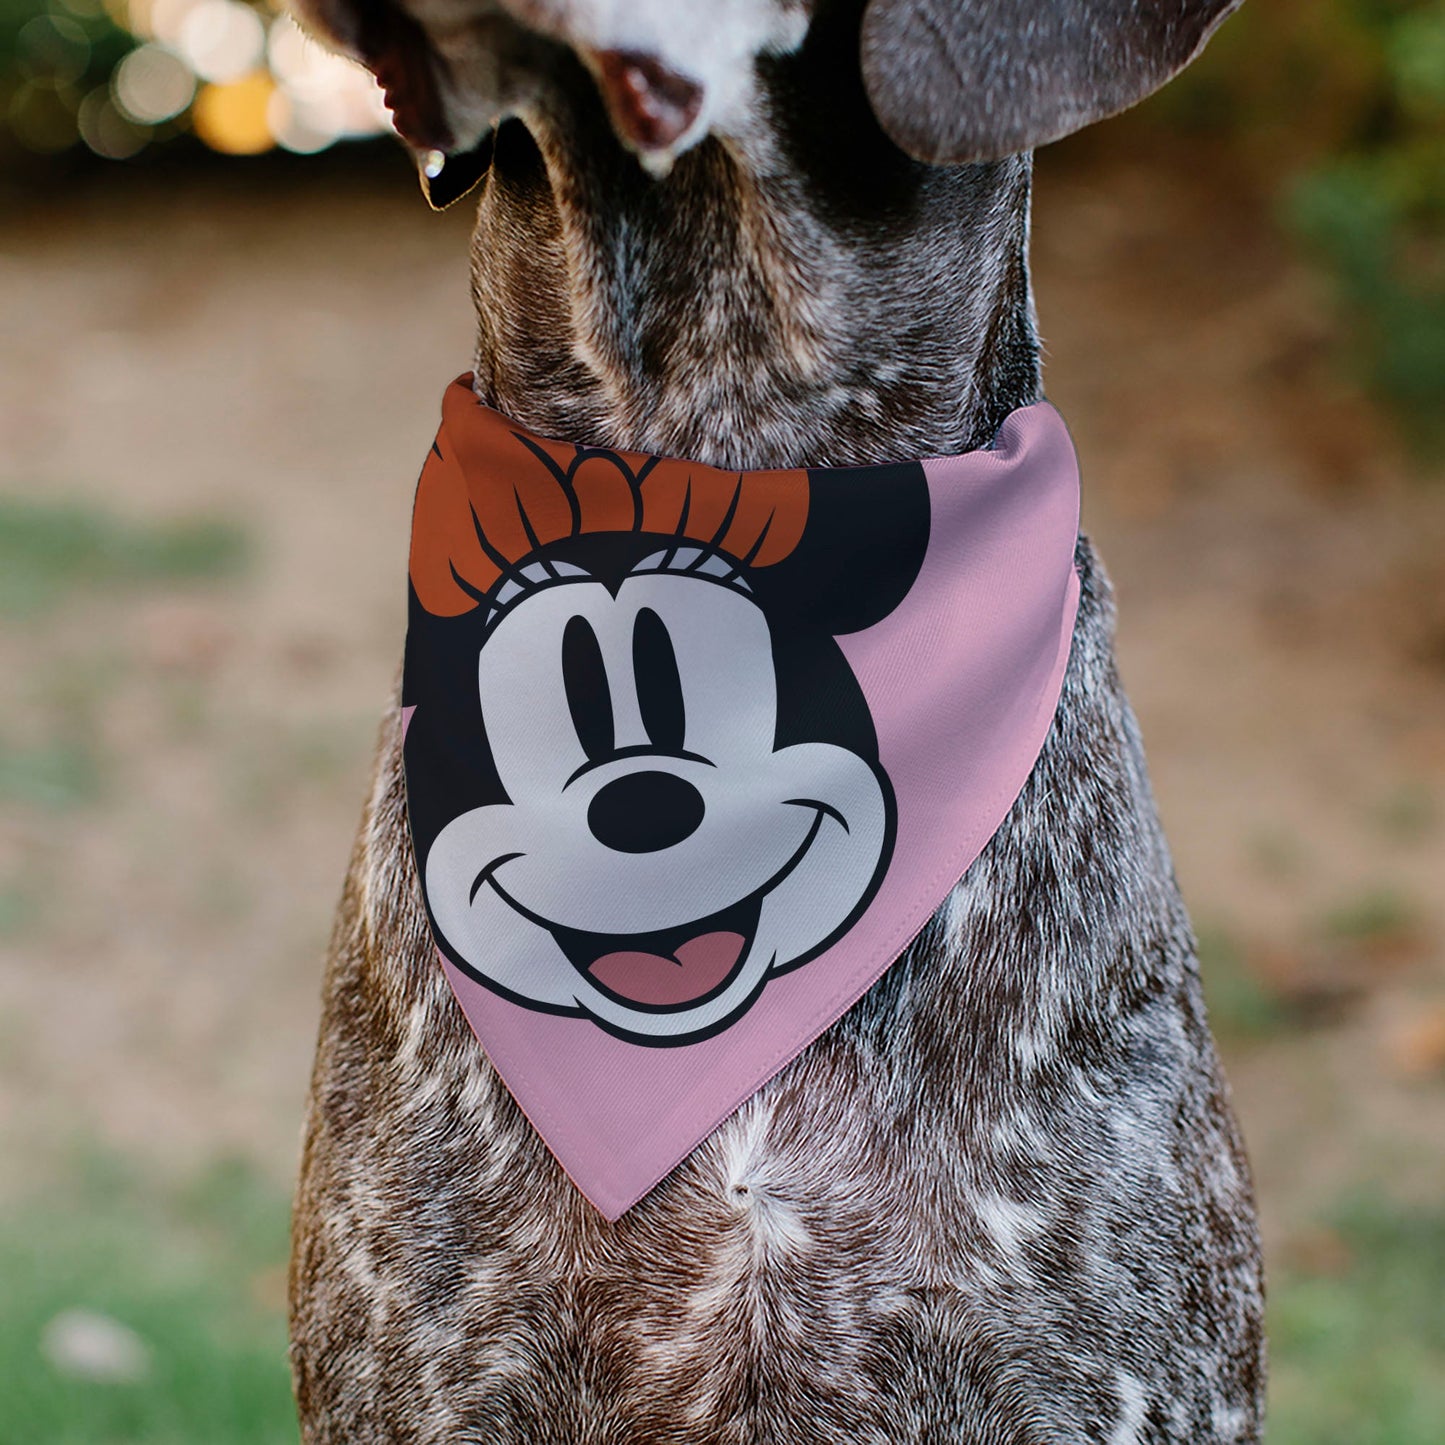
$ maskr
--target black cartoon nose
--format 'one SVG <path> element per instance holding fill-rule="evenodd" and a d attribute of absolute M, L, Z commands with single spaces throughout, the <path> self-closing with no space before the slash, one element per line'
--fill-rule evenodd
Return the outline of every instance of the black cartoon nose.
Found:
<path fill-rule="evenodd" d="M 600 788 L 588 808 L 588 824 L 595 838 L 605 846 L 627 854 L 660 851 L 682 842 L 699 827 L 705 812 L 704 800 L 696 788 L 683 778 L 658 770 L 618 777 Z"/>

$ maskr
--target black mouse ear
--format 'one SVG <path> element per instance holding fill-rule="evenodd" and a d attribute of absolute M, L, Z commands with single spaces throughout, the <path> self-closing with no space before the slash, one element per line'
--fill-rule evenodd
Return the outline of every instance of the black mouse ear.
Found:
<path fill-rule="evenodd" d="M 873 627 L 897 607 L 915 583 L 928 545 L 930 517 L 928 483 L 920 463 L 897 464 L 809 471 L 808 517 L 800 542 L 786 559 L 752 574 L 765 597 L 793 614 L 804 616 L 835 637 Z"/>
<path fill-rule="evenodd" d="M 404 743 L 408 788 L 407 808 L 418 861 L 422 865 L 433 840 L 452 819 L 473 808 L 508 801 L 489 743 L 477 685 L 477 656 L 485 635 L 484 607 L 453 617 L 438 616 L 421 605 L 414 588 L 410 590 L 409 613 L 401 692 L 403 707 L 412 709 Z"/>
<path fill-rule="evenodd" d="M 1196 56 L 1214 30 L 1243 0 L 966 0 L 869 0 L 862 27 L 862 68 L 867 93 L 882 128 L 902 150 L 919 160 L 936 164 L 988 161 L 1045 144 L 1133 105 L 1164 84 Z"/>

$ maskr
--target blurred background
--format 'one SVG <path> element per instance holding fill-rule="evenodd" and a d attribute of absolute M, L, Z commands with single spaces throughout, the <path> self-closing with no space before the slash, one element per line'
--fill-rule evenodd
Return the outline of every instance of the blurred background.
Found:
<path fill-rule="evenodd" d="M 256 1445 L 295 1441 L 283 1346 L 287 1212 L 326 938 L 402 638 L 404 548 L 413 481 L 444 385 L 470 358 L 466 207 L 429 214 L 367 78 L 316 50 L 275 10 L 234 0 L 0 0 L 0 1382 L 0 1445 Z M 1206 987 L 1257 1172 L 1271 1272 L 1273 1439 L 1279 1445 L 1439 1445 L 1445 1416 L 1445 0 L 1253 0 L 1187 77 L 1144 108 L 1040 156 L 1034 255 L 1051 394 L 1070 420 L 1085 464 L 1086 518 L 1119 586 L 1120 650 L 1200 944 Z"/>

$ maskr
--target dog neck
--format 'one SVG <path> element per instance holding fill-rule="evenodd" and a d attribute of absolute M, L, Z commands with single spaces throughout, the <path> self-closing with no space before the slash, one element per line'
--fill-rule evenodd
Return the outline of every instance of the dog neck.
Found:
<path fill-rule="evenodd" d="M 539 432 L 579 442 L 662 453 L 725 467 L 838 466 L 957 453 L 986 444 L 1009 411 L 1040 399 L 1040 366 L 1027 264 L 1030 159 L 1024 155 L 988 165 L 936 169 L 910 162 L 877 131 L 855 72 L 839 95 L 839 61 L 825 32 L 794 56 L 762 65 L 757 126 L 747 136 L 708 141 L 681 156 L 665 178 L 650 176 L 615 141 L 585 75 L 539 119 L 502 125 L 483 190 L 473 248 L 473 292 L 479 316 L 475 385 L 482 400 Z"/>

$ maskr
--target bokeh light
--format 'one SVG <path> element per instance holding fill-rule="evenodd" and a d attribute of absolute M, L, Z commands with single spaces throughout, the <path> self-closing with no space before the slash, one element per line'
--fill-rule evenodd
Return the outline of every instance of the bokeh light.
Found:
<path fill-rule="evenodd" d="M 74 19 L 63 14 L 49 13 L 35 17 L 26 23 L 19 32 L 18 49 L 32 67 L 42 70 L 57 83 L 74 83 L 84 74 L 90 57 L 91 43 L 85 31 Z"/>
<path fill-rule="evenodd" d="M 147 125 L 136 123 L 136 119 L 122 112 L 107 86 L 101 86 L 92 90 L 80 103 L 77 114 L 77 126 L 80 137 L 94 153 L 107 159 L 124 160 L 136 155 L 149 143 L 151 132 Z"/>
<path fill-rule="evenodd" d="M 237 0 L 195 0 L 188 7 L 180 24 L 175 44 L 180 56 L 201 80 L 222 84 L 239 81 L 254 71 L 263 58 L 266 42 L 266 27 L 255 10 Z"/>
<path fill-rule="evenodd" d="M 13 132 L 23 146 L 42 154 L 58 153 L 74 143 L 77 137 L 76 114 L 79 101 L 72 87 L 47 75 L 25 79 L 12 94 L 6 114 Z"/>
<path fill-rule="evenodd" d="M 26 20 L 13 37 L 17 63 L 10 87 L 0 89 L 0 124 L 25 151 L 51 155 L 81 144 L 104 159 L 127 160 L 151 145 L 190 135 L 211 149 L 233 155 L 258 154 L 276 147 L 309 155 L 344 139 L 384 134 L 391 126 L 380 88 L 362 68 L 329 52 L 304 34 L 276 0 L 36 0 L 41 12 Z"/>
<path fill-rule="evenodd" d="M 226 154 L 239 155 L 259 154 L 271 149 L 275 142 L 268 118 L 269 104 L 276 87 L 268 73 L 255 72 L 239 79 L 223 83 L 203 85 L 191 110 L 195 133 L 212 149 Z"/>
<path fill-rule="evenodd" d="M 154 124 L 173 118 L 191 104 L 196 88 L 195 76 L 178 56 L 161 46 L 147 42 L 128 54 L 116 69 L 111 86 L 116 105 L 127 118 L 143 124 Z"/>

